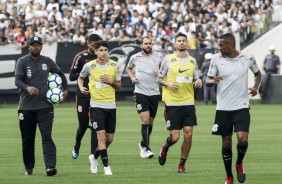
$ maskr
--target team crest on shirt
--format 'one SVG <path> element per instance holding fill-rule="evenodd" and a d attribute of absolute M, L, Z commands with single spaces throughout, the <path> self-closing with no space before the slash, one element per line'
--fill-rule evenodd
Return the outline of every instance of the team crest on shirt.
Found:
<path fill-rule="evenodd" d="M 98 123 L 97 122 L 93 122 L 92 125 L 93 129 L 97 129 L 98 127 Z"/>
<path fill-rule="evenodd" d="M 44 62 L 41 66 L 42 66 L 42 70 L 47 70 L 47 66 Z"/>
<path fill-rule="evenodd" d="M 19 120 L 24 120 L 24 114 L 23 113 L 19 113 Z"/>
<path fill-rule="evenodd" d="M 240 68 L 245 68 L 246 66 L 246 61 L 244 60 L 240 60 L 239 65 Z"/>
<path fill-rule="evenodd" d="M 110 65 L 115 67 L 117 64 L 115 63 L 110 63 L 112 64 Z"/>
<path fill-rule="evenodd" d="M 190 63 L 195 64 L 195 60 L 190 60 Z"/>
<path fill-rule="evenodd" d="M 96 66 L 96 64 L 92 64 L 91 67 L 91 68 L 95 68 Z"/>
<path fill-rule="evenodd" d="M 176 62 L 177 61 L 174 57 L 171 61 L 172 62 Z"/>

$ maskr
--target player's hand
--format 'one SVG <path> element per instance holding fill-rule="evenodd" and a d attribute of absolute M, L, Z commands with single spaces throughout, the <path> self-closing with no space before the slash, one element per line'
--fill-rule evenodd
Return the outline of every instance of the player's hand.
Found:
<path fill-rule="evenodd" d="M 213 78 L 214 82 L 212 83 L 216 84 L 219 84 L 220 81 L 223 80 L 222 76 L 216 76 Z"/>
<path fill-rule="evenodd" d="M 69 92 L 67 91 L 69 90 L 65 90 L 62 95 L 63 95 L 62 102 L 64 102 L 65 101 L 67 97 Z"/>
<path fill-rule="evenodd" d="M 173 91 L 177 90 L 179 87 L 177 84 L 178 83 L 173 82 L 169 82 L 167 86 Z"/>
<path fill-rule="evenodd" d="M 115 81 L 111 79 L 108 75 L 104 74 L 103 75 L 102 74 L 100 78 L 101 82 L 103 82 L 109 84 L 113 84 L 114 82 Z"/>
<path fill-rule="evenodd" d="M 254 88 L 249 88 L 249 92 L 250 90 L 249 94 L 251 94 L 251 96 L 256 96 L 257 94 L 257 89 L 253 87 Z"/>
<path fill-rule="evenodd" d="M 194 81 L 194 87 L 197 88 L 201 88 L 202 86 L 202 80 L 200 79 L 196 79 L 198 80 Z"/>
<path fill-rule="evenodd" d="M 139 82 L 136 76 L 135 75 L 132 79 L 132 83 L 135 84 Z"/>
<path fill-rule="evenodd" d="M 36 88 L 31 86 L 28 86 L 26 89 L 30 95 L 37 95 L 39 92 L 40 91 Z"/>
<path fill-rule="evenodd" d="M 85 87 L 81 87 L 83 88 L 80 88 L 81 93 L 85 95 L 88 95 L 89 94 L 89 90 Z"/>

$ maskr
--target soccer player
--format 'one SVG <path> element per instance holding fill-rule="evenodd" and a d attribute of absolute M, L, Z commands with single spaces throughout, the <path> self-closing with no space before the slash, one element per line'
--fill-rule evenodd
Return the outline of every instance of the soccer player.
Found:
<path fill-rule="evenodd" d="M 197 125 L 197 121 L 194 103 L 194 90 L 193 86 L 197 88 L 202 87 L 202 82 L 196 72 L 198 68 L 195 58 L 191 57 L 186 50 L 188 45 L 187 36 L 181 33 L 179 33 L 176 35 L 174 47 L 175 45 L 176 52 L 170 55 L 166 56 L 161 66 L 160 73 L 158 80 L 159 84 L 163 86 L 162 98 L 165 103 L 165 116 L 167 129 L 170 133 L 161 149 L 159 156 L 159 164 L 164 165 L 166 161 L 167 154 L 170 147 L 178 141 L 180 137 L 180 130 L 183 129 L 184 137 L 181 149 L 180 161 L 178 167 L 178 173 L 187 173 L 185 167 L 185 163 L 188 158 L 189 153 L 192 145 L 192 141 L 193 127 Z"/>
<path fill-rule="evenodd" d="M 208 84 L 217 84 L 217 105 L 214 125 L 212 129 L 212 134 L 217 135 L 221 135 L 222 139 L 222 156 L 227 176 L 225 184 L 232 184 L 234 180 L 232 172 L 232 137 L 233 129 L 236 134 L 237 140 L 237 159 L 235 165 L 237 173 L 237 178 L 240 183 L 244 183 L 246 176 L 242 163 L 248 147 L 248 138 L 250 123 L 249 104 L 249 94 L 253 96 L 257 95 L 257 90 L 260 84 L 261 78 L 261 73 L 255 59 L 252 55 L 240 52 L 235 49 L 235 39 L 233 35 L 229 33 L 222 35 L 219 39 L 219 47 L 220 53 L 214 55 L 211 61 L 207 81 Z M 250 68 L 256 77 L 254 86 L 249 89 L 249 93 L 248 95 L 248 71 Z"/>
<path fill-rule="evenodd" d="M 160 93 L 159 86 L 156 79 L 159 71 L 159 66 L 163 58 L 161 54 L 157 52 L 152 52 L 152 39 L 148 36 L 146 36 L 141 39 L 141 45 L 142 51 L 138 53 L 133 55 L 130 59 L 126 70 L 133 83 L 135 86 L 134 93 L 136 101 L 136 107 L 140 117 L 141 121 L 141 131 L 142 139 L 139 145 L 141 158 L 152 158 L 154 155 L 150 148 L 149 144 L 153 126 L 153 122 L 157 112 L 159 97 L 160 99 Z M 135 73 L 134 75 L 133 68 L 135 68 Z"/>
<path fill-rule="evenodd" d="M 108 46 L 107 42 L 103 41 L 99 41 L 95 43 L 95 51 L 97 55 L 97 59 L 92 61 L 85 64 L 82 70 L 78 79 L 78 85 L 81 92 L 86 95 L 90 93 L 91 98 L 90 103 L 90 115 L 92 127 L 97 133 L 98 143 L 98 149 L 94 155 L 91 155 L 91 161 L 90 161 L 92 173 L 97 173 L 97 159 L 100 154 L 104 167 L 105 175 L 112 175 L 111 167 L 108 162 L 108 157 L 107 150 L 108 146 L 112 143 L 115 131 L 116 125 L 116 111 L 115 94 L 115 90 L 121 88 L 121 73 L 118 69 L 118 63 L 108 58 Z M 85 79 L 89 77 L 89 89 L 83 86 Z"/>
<path fill-rule="evenodd" d="M 73 159 L 77 159 L 79 155 L 80 145 L 81 145 L 81 141 L 88 127 L 89 123 L 89 117 L 90 99 L 90 95 L 88 94 L 86 95 L 81 93 L 81 92 L 77 86 L 76 105 L 77 113 L 79 125 L 78 126 L 76 134 L 76 138 L 75 143 L 72 150 L 72 157 Z M 97 57 L 95 53 L 95 49 L 94 48 L 95 42 L 102 40 L 97 34 L 90 34 L 87 39 L 87 43 L 88 49 L 85 50 L 77 54 L 74 59 L 71 68 L 69 77 L 70 81 L 74 81 L 78 78 L 81 71 L 85 63 L 89 62 L 96 59 Z M 98 146 L 98 142 L 97 138 L 96 131 L 91 131 L 91 154 L 95 154 L 94 153 Z M 88 88 L 88 78 L 86 78 L 83 85 L 84 87 Z"/>
<path fill-rule="evenodd" d="M 36 128 L 38 124 L 42 139 L 42 145 L 45 165 L 46 167 L 46 176 L 52 176 L 57 173 L 56 166 L 56 148 L 52 138 L 52 129 L 54 118 L 54 108 L 52 104 L 47 101 L 46 92 L 48 91 L 47 80 L 49 72 L 58 74 L 62 79 L 62 85 L 64 90 L 63 95 L 63 100 L 65 100 L 68 94 L 68 88 L 67 81 L 65 76 L 55 62 L 47 56 L 40 55 L 43 43 L 41 38 L 36 36 L 29 39 L 28 46 L 29 54 L 18 59 L 15 71 L 15 84 L 20 90 L 20 97 L 18 109 L 19 126 L 21 131 L 23 160 L 26 170 L 24 175 L 29 176 L 33 174 L 33 170 L 35 163 L 35 150 L 34 148 L 35 144 Z"/>

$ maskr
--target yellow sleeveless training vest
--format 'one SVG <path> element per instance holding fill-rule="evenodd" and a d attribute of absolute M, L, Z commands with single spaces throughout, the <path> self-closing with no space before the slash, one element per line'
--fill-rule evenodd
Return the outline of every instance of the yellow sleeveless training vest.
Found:
<path fill-rule="evenodd" d="M 116 62 L 112 60 L 109 60 L 109 66 L 105 68 L 100 68 L 99 65 L 96 60 L 94 60 L 90 62 L 90 71 L 89 90 L 90 90 L 91 100 L 98 102 L 114 102 L 115 100 L 115 90 L 111 85 L 101 82 L 100 77 L 105 74 L 109 76 L 111 76 L 109 77 L 115 81 L 117 68 L 118 66 Z"/>
<path fill-rule="evenodd" d="M 179 87 L 177 90 L 173 91 L 167 87 L 163 86 L 162 96 L 162 100 L 169 104 L 176 104 L 174 105 L 194 102 L 194 97 L 193 78 L 194 74 L 197 64 L 195 58 L 189 56 L 188 61 L 189 59 L 188 63 L 184 64 L 180 62 L 176 56 L 176 54 L 172 54 L 168 56 L 169 60 L 169 70 L 168 74 L 164 78 L 165 81 L 171 82 L 175 82 L 177 83 Z"/>

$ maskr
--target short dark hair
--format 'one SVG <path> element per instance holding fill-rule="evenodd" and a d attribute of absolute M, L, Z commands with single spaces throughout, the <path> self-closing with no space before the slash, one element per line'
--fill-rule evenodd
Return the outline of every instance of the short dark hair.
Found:
<path fill-rule="evenodd" d="M 95 50 L 96 50 L 103 46 L 104 47 L 108 48 L 108 43 L 105 41 L 102 40 L 100 41 L 95 42 L 95 47 L 94 45 Z"/>
<path fill-rule="evenodd" d="M 141 43 L 142 45 L 145 38 L 147 39 L 150 39 L 152 42 L 152 38 L 149 36 L 145 36 L 141 38 Z"/>
<path fill-rule="evenodd" d="M 222 35 L 218 38 L 221 39 L 222 39 L 226 42 L 227 42 L 233 46 L 237 45 L 236 44 L 236 41 L 234 35 L 230 33 L 226 33 Z"/>
<path fill-rule="evenodd" d="M 99 35 L 95 34 L 90 34 L 87 39 L 87 41 L 92 41 L 96 42 L 102 40 L 102 39 Z"/>
<path fill-rule="evenodd" d="M 187 40 L 187 35 L 180 32 L 180 33 L 177 34 L 175 38 L 175 42 L 177 38 L 180 37 L 185 37 Z"/>

